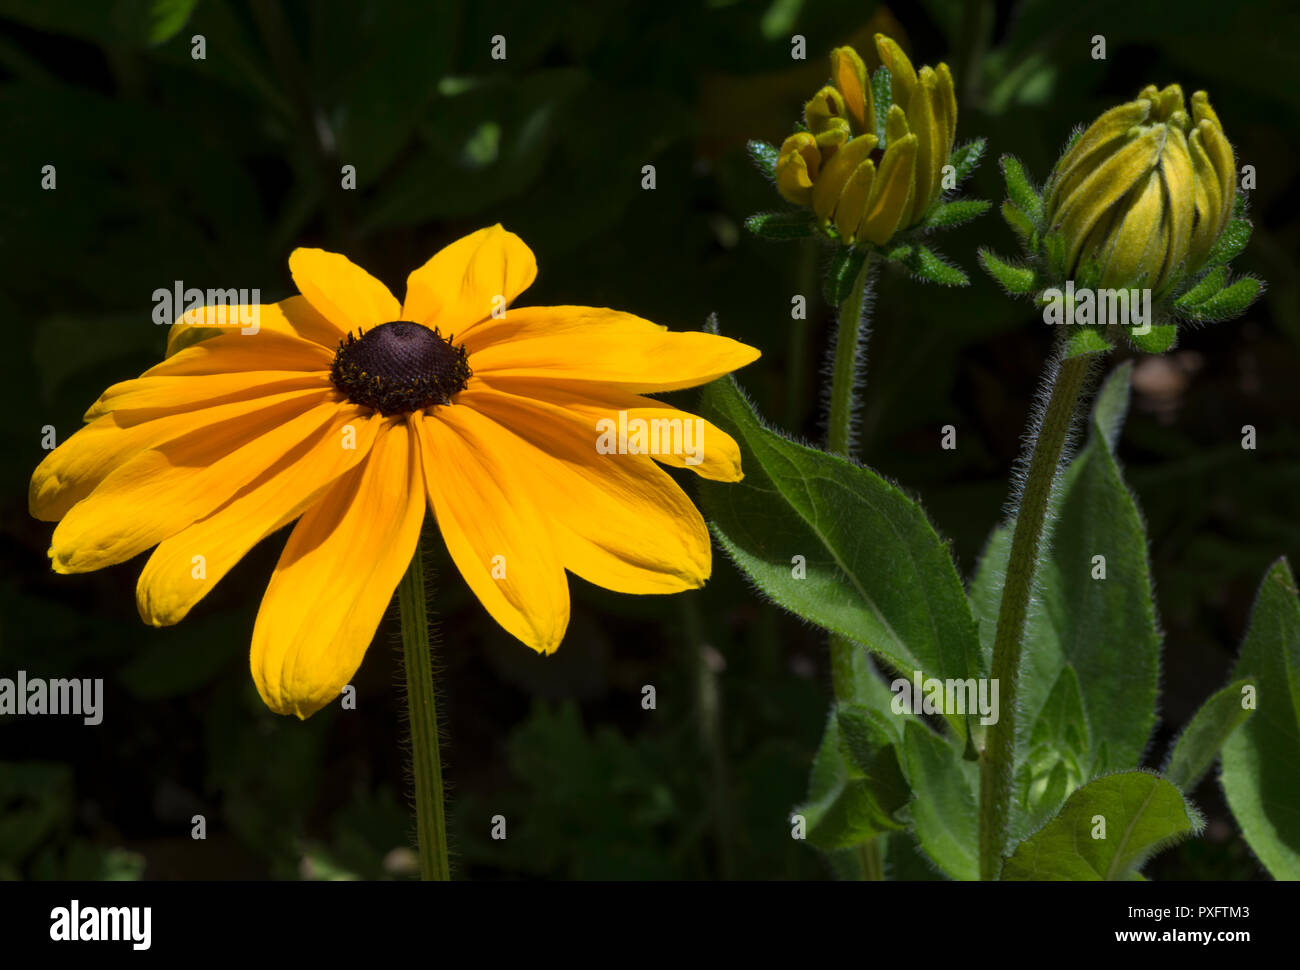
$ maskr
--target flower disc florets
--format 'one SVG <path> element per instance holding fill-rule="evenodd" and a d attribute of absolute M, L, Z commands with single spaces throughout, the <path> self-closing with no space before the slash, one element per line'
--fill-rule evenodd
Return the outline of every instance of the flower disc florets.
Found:
<path fill-rule="evenodd" d="M 431 406 L 447 404 L 453 395 L 465 388 L 471 373 L 465 347 L 452 344 L 452 338 L 443 338 L 438 329 L 407 321 L 394 321 L 382 324 L 355 337 L 350 333 L 341 342 L 330 370 L 331 382 L 354 403 L 374 408 L 386 416 L 417 411 Z"/>

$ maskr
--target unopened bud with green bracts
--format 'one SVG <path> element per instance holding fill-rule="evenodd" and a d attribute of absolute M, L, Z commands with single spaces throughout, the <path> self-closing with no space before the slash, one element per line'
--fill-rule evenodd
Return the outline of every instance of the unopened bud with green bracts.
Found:
<path fill-rule="evenodd" d="M 1009 156 L 1001 160 L 1009 197 L 1002 210 L 1005 219 L 1021 239 L 1031 259 L 1027 265 L 1012 265 L 985 249 L 980 254 L 982 265 L 1011 293 L 1043 294 L 1073 280 L 1076 287 L 1109 290 L 1148 289 L 1159 320 L 1150 333 L 1131 334 L 1141 350 L 1160 351 L 1174 345 L 1177 321 L 1210 322 L 1237 316 L 1256 298 L 1263 284 L 1250 276 L 1229 283 L 1226 264 L 1242 250 L 1251 232 L 1237 188 L 1234 152 L 1205 92 L 1193 94 L 1189 108 L 1177 84 L 1161 89 L 1148 85 L 1135 100 L 1109 109 L 1071 140 L 1041 194 L 1035 190 L 1017 160 Z"/>

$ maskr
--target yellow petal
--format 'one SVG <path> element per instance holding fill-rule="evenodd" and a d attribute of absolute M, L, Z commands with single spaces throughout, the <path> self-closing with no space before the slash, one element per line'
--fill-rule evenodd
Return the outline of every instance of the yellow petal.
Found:
<path fill-rule="evenodd" d="M 576 428 L 559 407 L 541 401 L 490 390 L 463 391 L 460 400 L 518 436 L 519 444 L 515 459 L 528 469 L 529 495 L 549 524 L 564 566 L 587 581 L 612 590 L 629 593 L 671 593 L 702 585 L 712 569 L 709 534 L 698 511 L 674 481 L 646 455 L 598 454 L 595 429 Z"/>
<path fill-rule="evenodd" d="M 400 319 L 400 306 L 385 285 L 343 255 L 313 248 L 297 248 L 289 257 L 289 267 L 295 284 L 314 309 L 343 330 L 352 332 Z"/>
<path fill-rule="evenodd" d="M 946 63 L 940 63 L 936 70 L 938 81 L 938 106 L 935 114 L 942 119 L 946 134 L 946 145 L 945 156 L 951 153 L 955 138 L 958 110 L 953 79 L 950 71 Z"/>
<path fill-rule="evenodd" d="M 346 331 L 317 312 L 303 296 L 298 295 L 274 304 L 229 307 L 221 306 L 206 306 L 182 314 L 169 330 L 165 357 L 169 357 L 192 345 L 219 335 L 239 334 L 246 337 L 264 333 L 276 333 L 313 342 L 334 351 Z"/>
<path fill-rule="evenodd" d="M 1116 214 L 1123 221 L 1112 234 L 1104 250 L 1098 254 L 1102 272 L 1100 285 L 1104 287 L 1130 287 L 1138 285 L 1140 272 L 1147 274 L 1142 286 L 1154 288 L 1165 258 L 1159 229 L 1165 216 L 1165 195 L 1159 174 L 1153 170 L 1145 176 L 1133 190 L 1132 200 L 1116 207 Z"/>
<path fill-rule="evenodd" d="M 910 60 L 900 47 L 893 39 L 878 33 L 875 37 L 876 47 L 882 63 L 890 71 L 891 85 L 891 98 L 894 104 L 905 107 L 910 104 L 913 91 L 917 83 L 917 75 Z"/>
<path fill-rule="evenodd" d="M 1086 235 L 1103 213 L 1158 164 L 1160 149 L 1165 137 L 1165 129 L 1158 125 L 1131 141 L 1106 159 L 1069 194 L 1056 214 L 1053 228 L 1060 227 L 1067 243 L 1066 267 L 1074 267 Z"/>
<path fill-rule="evenodd" d="M 917 137 L 917 153 L 915 167 L 915 192 L 911 212 L 905 213 L 902 222 L 905 226 L 920 219 L 938 193 L 942 175 L 941 170 L 947 160 L 946 133 L 941 120 L 936 114 L 936 102 L 939 98 L 937 75 L 930 67 L 924 65 L 921 69 L 907 112 L 908 127 Z"/>
<path fill-rule="evenodd" d="M 365 461 L 334 483 L 295 525 L 264 594 L 254 629 L 250 665 L 260 696 L 273 711 L 305 718 L 333 700 L 355 674 L 416 548 L 425 512 L 424 488 L 415 432 L 402 418 L 388 418 Z"/>
<path fill-rule="evenodd" d="M 775 170 L 776 185 L 781 195 L 789 201 L 801 205 L 811 205 L 811 189 L 820 167 L 820 154 L 813 136 L 807 132 L 797 132 L 788 137 L 781 147 Z"/>
<path fill-rule="evenodd" d="M 737 444 L 728 434 L 702 418 L 680 410 L 665 402 L 603 385 L 577 383 L 557 384 L 521 379 L 499 381 L 498 386 L 502 391 L 547 402 L 563 409 L 565 419 L 575 423 L 577 429 L 592 436 L 593 442 L 600 442 L 602 429 L 613 431 L 604 441 L 618 447 L 621 427 L 628 438 L 636 442 L 638 433 L 654 448 L 647 453 L 662 464 L 689 469 L 710 480 L 732 482 L 743 479 L 740 451 Z"/>
<path fill-rule="evenodd" d="M 816 136 L 833 126 L 840 127 L 840 122 L 847 132 L 849 128 L 846 105 L 843 95 L 832 86 L 825 86 L 805 104 L 804 115 L 806 126 Z"/>
<path fill-rule="evenodd" d="M 50 553 L 54 570 L 63 573 L 85 572 L 122 562 L 149 548 L 215 509 L 228 497 L 274 464 L 275 460 L 322 426 L 338 408 L 336 394 L 324 391 L 296 391 L 261 399 L 245 415 L 213 425 L 191 416 L 191 431 L 140 453 L 105 476 L 92 493 L 69 510 L 54 531 Z"/>
<path fill-rule="evenodd" d="M 85 413 L 84 420 L 89 422 L 111 412 L 118 412 L 122 426 L 165 414 L 199 409 L 294 390 L 319 389 L 329 385 L 329 371 L 262 370 L 218 373 L 202 376 L 158 376 L 133 379 L 110 386 Z"/>
<path fill-rule="evenodd" d="M 1202 265 L 1217 238 L 1223 223 L 1221 184 L 1202 142 L 1202 133 L 1199 128 L 1193 130 L 1187 142 L 1193 167 L 1193 186 L 1197 219 L 1189 245 L 1189 264 L 1194 267 Z"/>
<path fill-rule="evenodd" d="M 461 336 L 475 324 L 490 317 L 494 309 L 510 305 L 537 277 L 537 264 L 533 253 L 520 237 L 497 224 L 474 232 L 445 247 L 408 276 L 406 295 L 401 318 L 440 329 L 444 337 L 451 335 Z"/>
<path fill-rule="evenodd" d="M 868 83 L 867 72 L 864 62 L 852 47 L 844 46 L 831 51 L 831 76 L 837 88 L 842 94 L 847 114 L 859 133 L 875 131 L 875 121 L 871 90 Z"/>
<path fill-rule="evenodd" d="M 355 405 L 340 404 L 331 420 L 210 514 L 161 542 L 151 555 L 137 582 L 137 604 L 142 620 L 157 627 L 178 623 L 254 545 L 295 519 L 319 499 L 327 487 L 367 457 L 381 427 L 388 423 L 375 412 Z"/>
<path fill-rule="evenodd" d="M 1186 138 L 1180 128 L 1170 125 L 1164 152 L 1162 153 L 1160 170 L 1167 196 L 1167 216 L 1170 222 L 1169 248 L 1165 265 L 1165 277 L 1170 280 L 1187 256 L 1195 213 L 1195 197 L 1193 169 Z M 1153 277 L 1147 284 L 1153 288 L 1158 286 L 1157 280 Z M 1181 90 L 1177 94 L 1181 100 Z"/>
<path fill-rule="evenodd" d="M 1089 175 L 1102 162 L 1112 156 L 1113 150 L 1128 141 L 1128 133 L 1150 115 L 1153 105 L 1150 100 L 1140 98 L 1135 101 L 1119 105 L 1106 111 L 1089 126 L 1057 164 L 1052 186 L 1047 197 L 1047 213 L 1052 214 L 1061 203 L 1071 195 L 1076 185 Z"/>
<path fill-rule="evenodd" d="M 877 137 L 873 134 L 859 136 L 840 149 L 823 168 L 813 187 L 812 198 L 813 209 L 821 220 L 827 220 L 832 216 L 848 178 L 861 163 L 866 160 L 877 145 Z"/>
<path fill-rule="evenodd" d="M 859 227 L 866 213 L 876 172 L 872 161 L 868 158 L 856 168 L 844 187 L 836 212 L 836 227 L 845 243 L 854 244 L 860 238 Z"/>
<path fill-rule="evenodd" d="M 1233 152 L 1220 123 L 1204 92 L 1198 92 L 1192 97 L 1193 116 L 1196 121 L 1197 130 L 1201 131 L 1202 142 L 1219 178 L 1222 218 L 1225 223 L 1231 216 L 1235 200 L 1236 186 L 1236 168 Z"/>
<path fill-rule="evenodd" d="M 428 499 L 449 552 L 463 578 L 491 616 L 509 633 L 540 654 L 557 650 L 570 620 L 568 582 L 546 517 L 539 512 L 532 498 L 533 472 L 515 436 L 471 408 L 452 404 L 417 418 Z"/>
<path fill-rule="evenodd" d="M 877 245 L 883 245 L 902 226 L 902 218 L 912 207 L 917 146 L 916 134 L 910 134 L 903 138 L 889 143 L 872 188 L 873 199 L 859 230 L 859 234 Z"/>
<path fill-rule="evenodd" d="M 247 426 L 249 419 L 268 408 L 268 398 L 258 396 L 198 410 L 174 413 L 169 410 L 135 410 L 102 416 L 80 429 L 47 456 L 34 472 L 29 489 L 29 510 L 34 517 L 48 521 L 56 521 L 64 517 L 73 506 L 88 496 L 109 474 L 144 451 L 207 428 L 220 429 Z"/>
<path fill-rule="evenodd" d="M 754 361 L 760 353 L 754 348 L 725 337 L 698 332 L 674 332 L 631 314 L 603 308 L 565 306 L 510 309 L 502 320 L 491 320 L 471 330 L 465 342 L 470 354 L 470 364 L 477 378 L 527 377 L 551 380 L 582 380 L 615 384 L 640 393 L 697 386 Z"/>

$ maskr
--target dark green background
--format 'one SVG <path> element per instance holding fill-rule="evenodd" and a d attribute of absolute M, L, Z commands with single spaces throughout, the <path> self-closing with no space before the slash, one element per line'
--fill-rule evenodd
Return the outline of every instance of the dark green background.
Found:
<path fill-rule="evenodd" d="M 273 716 L 258 701 L 246 664 L 253 617 L 284 535 L 260 546 L 176 629 L 144 627 L 132 603 L 140 561 L 75 578 L 53 575 L 44 556 L 52 526 L 27 517 L 25 494 L 45 424 L 67 437 L 100 391 L 159 360 L 166 331 L 150 322 L 152 290 L 173 285 L 259 287 L 268 302 L 291 294 L 286 258 L 296 244 L 343 251 L 400 292 L 406 273 L 458 236 L 499 220 L 534 248 L 542 272 L 521 303 L 609 305 L 690 330 L 716 310 L 723 331 L 764 351 L 740 378 L 772 421 L 813 441 L 820 437 L 822 371 L 832 320 L 816 281 L 829 255 L 815 244 L 761 244 L 740 227 L 746 214 L 782 205 L 743 154 L 747 137 L 780 142 L 826 74 L 828 49 L 885 25 L 922 64 L 948 60 L 958 77 L 959 140 L 986 136 L 991 152 L 969 192 L 1001 201 L 996 155 L 1015 152 L 1041 180 L 1071 129 L 1151 82 L 1207 89 L 1242 162 L 1256 165 L 1255 236 L 1237 268 L 1264 276 L 1271 288 L 1243 319 L 1190 333 L 1167 359 L 1138 361 L 1134 407 L 1119 450 L 1147 519 L 1164 642 L 1160 728 L 1146 759 L 1158 767 L 1173 731 L 1227 676 L 1260 577 L 1279 553 L 1300 560 L 1300 303 L 1297 299 L 1297 13 L 1291 3 L 964 3 L 935 0 L 883 10 L 864 2 L 302 3 L 0 0 L 0 326 L 4 335 L 0 675 L 105 677 L 106 717 L 99 728 L 60 718 L 0 718 L 0 878 L 400 876 L 409 827 L 392 621 L 386 622 L 355 679 L 358 710 L 327 709 L 305 723 Z M 501 631 L 471 596 L 433 537 L 454 866 L 462 878 L 828 878 L 832 867 L 790 836 L 786 815 L 801 797 L 829 695 L 824 637 L 759 601 L 719 552 L 706 590 L 671 598 L 617 596 L 572 579 L 573 623 L 558 655 L 539 659 Z M 939 242 L 972 276 L 971 288 L 949 292 L 888 275 L 877 290 L 861 442 L 864 459 L 921 497 L 968 575 L 1006 497 L 1006 481 L 1051 336 L 1025 304 L 1010 302 L 975 266 L 976 245 L 1014 253 L 1013 235 L 992 213 Z M 1159 857 L 1146 872 L 1156 878 L 1256 878 L 1259 872 L 1210 778 L 1194 796 L 1210 820 L 1205 836 Z M 810 298 L 806 329 L 789 320 L 792 294 Z M 340 189 L 340 165 L 356 165 L 358 190 Z M 793 33 L 807 37 L 808 61 L 790 60 Z M 938 448 L 943 424 L 958 427 L 956 451 Z M 207 816 L 207 841 L 189 838 L 193 814 Z M 57 165 L 57 190 L 40 190 L 43 164 Z M 508 840 L 489 838 L 494 814 L 507 816 Z M 1242 425 L 1258 428 L 1258 450 L 1240 448 Z M 206 36 L 207 60 L 191 60 L 191 35 Z M 1093 34 L 1106 36 L 1107 60 L 1090 58 Z M 644 684 L 657 687 L 657 710 L 641 709 Z M 495 34 L 507 39 L 505 62 L 489 57 Z M 656 166 L 657 188 L 641 189 L 644 164 Z"/>

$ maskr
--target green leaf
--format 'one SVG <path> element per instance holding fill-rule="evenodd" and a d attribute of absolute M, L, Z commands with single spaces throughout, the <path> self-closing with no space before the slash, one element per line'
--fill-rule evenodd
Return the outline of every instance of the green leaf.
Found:
<path fill-rule="evenodd" d="M 1040 560 L 1025 638 L 1019 701 L 1025 724 L 1035 723 L 1067 663 L 1076 673 L 1089 727 L 1089 753 L 1085 760 L 1093 774 L 1128 768 L 1139 761 L 1154 725 L 1160 639 L 1157 628 L 1143 519 L 1124 481 L 1114 454 L 1128 399 L 1131 361 L 1116 368 L 1101 389 L 1094 404 L 1087 443 L 1062 476 L 1049 516 L 1051 545 Z M 1010 525 L 1003 525 L 991 537 L 971 588 L 971 601 L 979 622 L 983 649 L 990 655 L 1010 541 Z"/>
<path fill-rule="evenodd" d="M 1202 824 L 1197 814 L 1173 784 L 1153 774 L 1134 770 L 1100 777 L 1079 789 L 1067 800 L 1057 816 L 1033 836 L 1021 842 L 1004 864 L 1001 879 L 1011 881 L 1078 881 L 1123 880 L 1146 859 L 1163 848 L 1198 832 Z"/>
<path fill-rule="evenodd" d="M 829 305 L 838 308 L 848 296 L 867 253 L 866 248 L 854 248 L 841 246 L 835 251 L 823 285 L 823 295 Z"/>
<path fill-rule="evenodd" d="M 185 25 L 198 0 L 100 0 L 94 3 L 53 2 L 49 0 L 0 0 L 0 17 L 16 20 L 38 30 L 68 34 L 101 44 L 140 47 L 158 45 L 173 37 Z"/>
<path fill-rule="evenodd" d="M 755 139 L 748 142 L 746 148 L 750 158 L 758 170 L 770 180 L 774 180 L 776 166 L 779 156 L 779 149 L 767 142 Z"/>
<path fill-rule="evenodd" d="M 981 247 L 978 251 L 978 260 L 986 271 L 1010 294 L 1017 295 L 1029 293 L 1035 288 L 1036 274 L 1032 267 L 1014 265 L 1004 261 L 990 250 Z"/>
<path fill-rule="evenodd" d="M 1024 756 L 1018 775 L 1024 811 L 1023 822 L 1016 827 L 1015 837 L 1022 838 L 1038 827 L 1057 810 L 1064 799 L 1087 779 L 1091 762 L 1088 726 L 1078 679 L 1072 667 L 1067 664 L 1062 670 L 1043 707 L 1030 729 L 1028 754 Z"/>
<path fill-rule="evenodd" d="M 912 244 L 896 248 L 886 257 L 902 266 L 916 279 L 945 286 L 969 286 L 969 280 L 964 272 L 948 263 L 930 248 L 920 244 Z"/>
<path fill-rule="evenodd" d="M 1023 212 L 1036 224 L 1042 221 L 1042 200 L 1034 189 L 1018 159 L 1011 155 L 1003 155 L 1000 162 L 1010 201 Z"/>
<path fill-rule="evenodd" d="M 1257 686 L 1247 677 L 1231 683 L 1210 697 L 1200 708 L 1178 738 L 1171 751 L 1163 776 L 1185 792 L 1191 792 L 1210 768 L 1217 757 L 1222 746 L 1235 730 L 1249 718 L 1253 711 L 1246 700 L 1248 694 L 1252 703 Z"/>
<path fill-rule="evenodd" d="M 1177 338 L 1177 326 L 1173 324 L 1152 325 L 1146 333 L 1141 333 L 1130 327 L 1127 331 L 1131 342 L 1140 352 L 1155 354 L 1165 353 L 1175 346 Z"/>
<path fill-rule="evenodd" d="M 1033 221 L 1020 209 L 1013 203 L 1008 200 L 1001 205 L 1001 212 L 1004 220 L 1026 246 L 1030 245 L 1035 229 Z"/>
<path fill-rule="evenodd" d="M 751 232 L 763 238 L 776 241 L 782 241 L 805 238 L 816 234 L 818 230 L 815 215 L 810 209 L 784 212 L 765 212 L 753 214 L 746 219 L 745 226 Z"/>
<path fill-rule="evenodd" d="M 1258 686 L 1257 712 L 1225 741 L 1222 750 L 1221 783 L 1230 808 L 1253 852 L 1276 879 L 1300 880 L 1300 755 L 1300 609 L 1295 580 L 1287 560 L 1281 559 L 1266 573 L 1254 605 L 1249 626 L 1233 676 L 1252 679 Z"/>
<path fill-rule="evenodd" d="M 986 139 L 981 137 L 954 148 L 950 155 L 949 161 L 954 167 L 958 184 L 972 174 L 982 158 L 987 144 Z"/>
<path fill-rule="evenodd" d="M 887 147 L 886 140 L 886 119 L 892 103 L 891 75 L 889 69 L 881 65 L 871 79 L 873 102 L 876 120 L 876 133 L 879 149 L 883 151 Z"/>
<path fill-rule="evenodd" d="M 960 225 L 975 219 L 987 211 L 991 204 L 988 200 L 972 199 L 956 199 L 946 202 L 941 202 L 932 210 L 925 223 L 928 227 L 945 228 Z"/>
<path fill-rule="evenodd" d="M 701 399 L 704 414 L 739 443 L 746 478 L 735 484 L 701 482 L 701 496 L 716 536 L 733 561 L 772 600 L 801 617 L 866 646 L 892 670 L 909 677 L 918 669 L 926 677 L 963 679 L 978 676 L 978 645 L 975 627 L 947 545 L 937 535 L 919 505 L 871 470 L 795 442 L 764 426 L 732 377 L 708 384 Z M 952 712 L 946 716 L 960 739 L 965 740 L 964 718 Z"/>
<path fill-rule="evenodd" d="M 811 772 L 808 801 L 795 811 L 806 819 L 808 840 L 823 851 L 851 848 L 884 832 L 902 829 L 906 826 L 893 815 L 907 803 L 910 795 L 892 745 L 873 743 L 861 735 L 854 738 L 853 754 L 861 756 L 861 765 L 856 761 L 847 748 L 841 726 L 846 720 L 844 713 L 832 710 Z M 851 731 L 866 731 L 859 710 L 847 716 Z"/>
<path fill-rule="evenodd" d="M 914 794 L 910 807 L 914 832 L 925 853 L 946 873 L 954 879 L 978 880 L 978 814 L 976 793 L 978 789 L 978 764 L 963 758 L 958 750 L 917 721 L 909 721 L 905 728 L 902 755 L 904 773 Z"/>
<path fill-rule="evenodd" d="M 1066 249 L 1064 238 L 1059 231 L 1047 233 L 1043 238 L 1043 244 L 1046 255 L 1047 263 L 1053 275 L 1059 277 L 1064 274 Z"/>
<path fill-rule="evenodd" d="M 1194 306 L 1202 302 L 1222 289 L 1227 282 L 1228 270 L 1226 266 L 1218 266 L 1208 273 L 1196 284 L 1174 302 L 1175 307 L 1182 308 Z"/>
<path fill-rule="evenodd" d="M 1240 315 L 1258 296 L 1262 288 L 1262 281 L 1253 277 L 1243 277 L 1185 312 L 1187 316 L 1199 322 L 1222 322 Z"/>
<path fill-rule="evenodd" d="M 1249 220 L 1242 218 L 1233 218 L 1228 221 L 1219 237 L 1212 247 L 1204 265 L 1210 267 L 1227 264 L 1244 250 L 1249 241 L 1253 227 Z"/>

